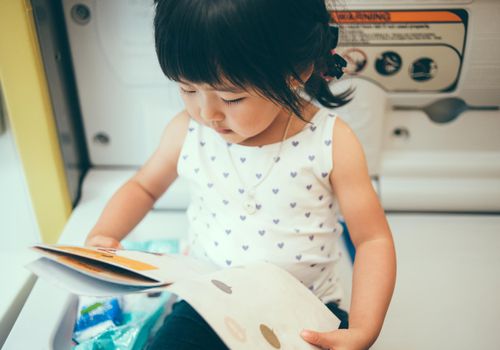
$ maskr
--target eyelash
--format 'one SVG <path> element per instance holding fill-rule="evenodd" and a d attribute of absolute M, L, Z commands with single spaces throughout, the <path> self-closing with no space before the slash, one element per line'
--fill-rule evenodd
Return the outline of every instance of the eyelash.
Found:
<path fill-rule="evenodd" d="M 228 100 L 221 98 L 223 102 L 229 105 L 232 105 L 240 103 L 243 99 L 244 101 L 244 97 L 243 97 L 232 100 Z M 196 93 L 196 91 L 192 91 L 186 90 L 182 88 L 181 87 L 181 91 L 186 94 L 192 94 Z"/>
<path fill-rule="evenodd" d="M 188 94 L 192 94 L 196 92 L 197 91 L 184 90 L 186 89 L 181 88 L 180 90 L 184 93 Z"/>
<path fill-rule="evenodd" d="M 222 99 L 224 103 L 228 104 L 229 105 L 233 104 L 237 104 L 241 102 L 244 98 L 237 98 L 239 99 L 229 100 Z"/>

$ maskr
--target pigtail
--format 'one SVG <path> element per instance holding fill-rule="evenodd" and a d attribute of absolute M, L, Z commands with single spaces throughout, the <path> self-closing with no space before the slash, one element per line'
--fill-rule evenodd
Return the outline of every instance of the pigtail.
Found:
<path fill-rule="evenodd" d="M 349 89 L 339 94 L 333 94 L 326 79 L 322 74 L 324 73 L 314 72 L 306 83 L 304 87 L 306 93 L 314 99 L 318 101 L 322 106 L 329 108 L 334 108 L 342 106 L 348 103 L 352 98 L 353 89 Z"/>
<path fill-rule="evenodd" d="M 306 83 L 304 87 L 307 94 L 316 100 L 322 105 L 328 108 L 336 108 L 344 105 L 352 99 L 353 89 L 349 89 L 337 95 L 333 94 L 329 86 L 329 82 L 335 79 L 340 79 L 344 74 L 343 70 L 347 65 L 347 61 L 334 51 L 338 44 L 339 28 L 335 25 L 328 25 L 326 36 L 327 48 L 324 54 L 317 61 L 312 75 Z"/>

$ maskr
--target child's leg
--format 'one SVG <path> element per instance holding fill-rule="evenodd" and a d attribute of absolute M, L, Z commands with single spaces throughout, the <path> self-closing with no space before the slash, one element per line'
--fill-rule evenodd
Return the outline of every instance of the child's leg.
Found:
<path fill-rule="evenodd" d="M 185 301 L 180 301 L 173 305 L 172 312 L 166 318 L 163 325 L 158 331 L 148 349 L 187 350 L 197 350 L 201 349 L 222 350 L 229 350 L 222 341 L 203 318 Z"/>
<path fill-rule="evenodd" d="M 338 304 L 334 303 L 335 302 L 331 302 L 326 304 L 326 305 L 335 316 L 340 319 L 341 323 L 340 324 L 339 329 L 346 329 L 349 327 L 348 320 L 348 313 L 342 309 L 339 308 Z"/>

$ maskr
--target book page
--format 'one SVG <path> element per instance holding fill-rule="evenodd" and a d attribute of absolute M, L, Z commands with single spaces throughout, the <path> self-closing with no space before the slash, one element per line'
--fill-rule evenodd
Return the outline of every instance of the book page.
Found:
<path fill-rule="evenodd" d="M 203 273 L 199 271 L 183 274 L 181 262 L 184 258 L 197 261 L 193 258 L 170 256 L 164 261 L 174 261 L 166 270 L 159 263 L 157 271 L 172 271 L 173 266 L 180 268 L 175 273 L 175 283 L 157 288 L 142 288 L 112 283 L 97 279 L 95 275 L 82 273 L 63 264 L 57 259 L 40 258 L 27 266 L 32 272 L 60 287 L 78 295 L 101 296 L 110 296 L 131 293 L 166 290 L 176 294 L 190 303 L 208 322 L 229 348 L 248 350 L 259 349 L 279 349 L 304 350 L 317 348 L 302 339 L 299 333 L 304 329 L 310 329 L 322 332 L 330 331 L 338 328 L 340 321 L 311 291 L 285 270 L 268 263 L 259 263 Z M 168 274 L 163 279 L 173 279 Z M 206 262 L 199 262 L 203 267 Z"/>
<path fill-rule="evenodd" d="M 59 251 L 43 250 L 35 246 L 34 250 L 46 257 L 46 258 L 91 277 L 101 280 L 129 286 L 142 287 L 151 287 L 163 285 L 165 284 L 144 276 L 138 273 L 127 270 L 117 266 L 104 263 L 98 260 L 90 259 L 85 257 L 72 255 Z"/>
<path fill-rule="evenodd" d="M 248 266 L 229 268 L 195 278 L 183 280 L 167 287 L 166 290 L 177 294 L 187 301 L 199 312 L 218 334 L 230 349 L 288 349 L 293 350 L 318 349 L 300 337 L 300 332 L 305 328 L 325 332 L 339 328 L 340 321 L 313 293 L 286 271 L 274 265 L 266 263 L 259 263 Z"/>
<path fill-rule="evenodd" d="M 160 288 L 144 288 L 127 286 L 104 281 L 94 278 L 71 269 L 47 258 L 42 257 L 26 265 L 26 268 L 39 277 L 60 288 L 77 295 L 101 297 L 108 297 L 133 293 L 152 292 L 160 290 Z"/>
<path fill-rule="evenodd" d="M 218 269 L 215 265 L 186 256 L 175 254 L 161 254 L 130 250 L 123 250 L 55 245 L 38 245 L 32 248 L 46 257 L 83 273 L 105 280 L 126 285 L 145 286 L 157 286 L 172 283 L 180 279 L 195 277 Z M 139 278 L 132 279 L 130 274 L 128 278 L 118 278 L 117 270 L 112 268 L 107 269 L 106 265 L 119 268 L 147 278 L 153 281 L 140 280 Z M 88 260 L 93 260 L 102 264 L 91 266 Z"/>

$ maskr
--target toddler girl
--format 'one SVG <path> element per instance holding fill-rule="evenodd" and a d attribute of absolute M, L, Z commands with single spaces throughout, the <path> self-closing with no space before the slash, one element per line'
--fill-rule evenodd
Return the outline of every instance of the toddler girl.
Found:
<path fill-rule="evenodd" d="M 177 82 L 186 107 L 166 127 L 157 150 L 140 170 L 112 197 L 86 241 L 91 246 L 120 247 L 119 242 L 144 216 L 179 175 L 189 180 L 193 198 L 188 209 L 190 254 L 226 267 L 257 261 L 268 261 L 286 269 L 311 290 L 342 320 L 341 329 L 323 333 L 307 330 L 301 334 L 306 341 L 325 349 L 367 349 L 379 334 L 392 293 L 395 280 L 395 254 L 391 234 L 382 208 L 372 187 L 361 146 L 353 132 L 332 110 L 350 100 L 350 90 L 337 96 L 331 93 L 327 81 L 341 76 L 345 61 L 334 53 L 338 33 L 322 0 L 157 0 L 154 24 L 156 49 L 161 68 L 168 78 Z M 183 349 L 227 349 L 224 344 L 204 320 L 185 302 L 178 302 L 153 341 L 152 348 Z M 338 239 L 342 232 L 338 212 L 343 215 L 356 248 L 350 316 L 337 306 L 342 296 L 335 268 L 339 258 Z"/>

